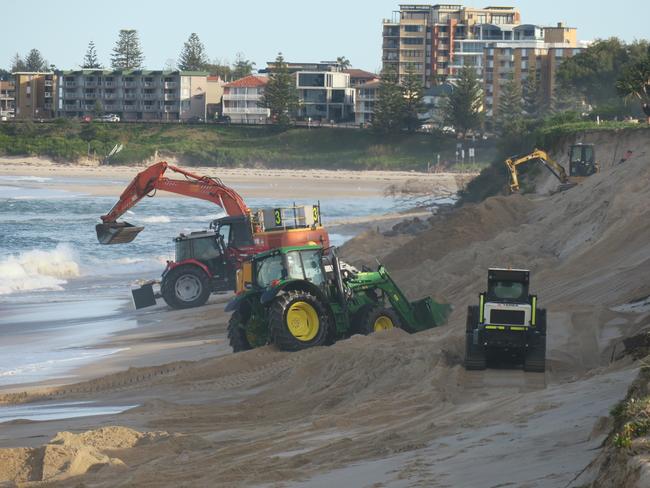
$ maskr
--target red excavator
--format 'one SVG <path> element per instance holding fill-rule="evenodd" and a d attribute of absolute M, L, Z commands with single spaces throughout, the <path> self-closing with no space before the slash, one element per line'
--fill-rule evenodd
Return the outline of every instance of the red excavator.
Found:
<path fill-rule="evenodd" d="M 209 201 L 216 204 L 226 212 L 226 216 L 211 222 L 209 231 L 193 232 L 188 235 L 182 234 L 175 238 L 176 248 L 175 261 L 168 261 L 160 283 L 160 293 L 167 304 L 173 308 L 189 308 L 203 305 L 212 292 L 233 290 L 235 286 L 235 276 L 242 263 L 257 253 L 276 248 L 314 243 L 329 247 L 329 237 L 321 222 L 320 205 L 267 208 L 252 210 L 248 208 L 240 195 L 217 178 L 197 175 L 164 162 L 160 162 L 149 167 L 135 176 L 108 214 L 101 216 L 102 222 L 96 226 L 97 239 L 102 244 L 119 244 L 131 242 L 144 228 L 116 220 L 146 196 L 153 197 L 157 189 Z M 135 307 L 140 308 L 156 304 L 152 283 L 148 283 L 133 292 Z M 181 174 L 185 179 L 171 179 L 163 175 L 168 170 Z"/>

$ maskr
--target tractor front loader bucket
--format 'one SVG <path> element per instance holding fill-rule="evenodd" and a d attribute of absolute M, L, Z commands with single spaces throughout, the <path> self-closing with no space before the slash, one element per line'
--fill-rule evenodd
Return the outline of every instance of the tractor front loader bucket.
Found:
<path fill-rule="evenodd" d="M 126 222 L 111 222 L 109 223 L 96 224 L 96 228 L 97 238 L 100 244 L 119 244 L 128 243 L 134 240 L 137 235 L 145 228 L 136 226 L 135 226 Z"/>
<path fill-rule="evenodd" d="M 451 311 L 451 306 L 447 304 L 439 304 L 429 297 L 427 297 L 411 303 L 416 322 L 417 331 L 424 330 L 443 325 L 446 321 Z"/>

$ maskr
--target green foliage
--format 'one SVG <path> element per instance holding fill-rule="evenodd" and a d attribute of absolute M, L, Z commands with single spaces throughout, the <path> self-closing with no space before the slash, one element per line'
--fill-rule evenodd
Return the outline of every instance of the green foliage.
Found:
<path fill-rule="evenodd" d="M 102 67 L 101 63 L 99 63 L 97 56 L 94 42 L 90 40 L 81 68 L 88 69 L 101 69 Z"/>
<path fill-rule="evenodd" d="M 351 68 L 351 63 L 349 59 L 348 59 L 344 56 L 339 56 L 336 61 L 339 65 L 341 69 L 345 70 Z"/>
<path fill-rule="evenodd" d="M 470 67 L 465 67 L 459 70 L 457 79 L 454 89 L 448 97 L 445 108 L 445 123 L 454 127 L 458 134 L 464 135 L 470 130 L 478 128 L 482 122 L 483 101 L 482 100 L 483 93 L 474 68 Z"/>
<path fill-rule="evenodd" d="M 557 70 L 557 79 L 559 86 L 567 93 L 566 98 L 576 94 L 597 110 L 603 105 L 613 106 L 618 97 L 616 85 L 621 73 L 625 72 L 629 67 L 641 61 L 647 55 L 648 41 L 639 41 L 627 44 L 616 38 L 612 38 L 605 40 L 599 40 L 580 53 L 564 61 Z M 625 108 L 619 105 L 621 111 Z"/>
<path fill-rule="evenodd" d="M 214 61 L 205 65 L 204 70 L 209 72 L 212 75 L 219 76 L 224 80 L 228 80 L 233 78 L 232 73 L 232 69 L 230 65 L 216 58 Z"/>
<path fill-rule="evenodd" d="M 13 57 L 11 61 L 11 66 L 10 71 L 13 72 L 17 72 L 26 71 L 25 63 L 19 53 L 16 53 Z"/>
<path fill-rule="evenodd" d="M 379 133 L 388 134 L 397 134 L 401 132 L 404 126 L 406 107 L 405 108 L 404 90 L 399 84 L 397 74 L 393 69 L 387 68 L 382 72 L 380 85 L 378 91 L 378 98 L 375 106 L 372 124 L 373 129 Z"/>
<path fill-rule="evenodd" d="M 46 71 L 48 68 L 48 63 L 43 57 L 38 49 L 31 49 L 27 55 L 24 60 L 24 67 L 25 71 L 35 72 L 42 71 Z"/>
<path fill-rule="evenodd" d="M 275 61 L 273 70 L 270 76 L 259 106 L 270 109 L 271 119 L 276 126 L 284 130 L 289 126 L 292 115 L 296 113 L 299 104 L 299 100 L 294 78 L 289 72 L 287 65 L 281 53 L 279 53 Z"/>
<path fill-rule="evenodd" d="M 523 107 L 524 112 L 530 117 L 536 119 L 542 116 L 544 109 L 543 94 L 540 82 L 540 74 L 538 70 L 528 71 L 528 75 L 523 83 L 522 89 Z"/>
<path fill-rule="evenodd" d="M 126 124 L 81 123 L 74 121 L 58 120 L 47 124 L 18 123 L 0 124 L 0 155 L 38 155 L 66 161 L 73 161 L 86 156 L 90 148 L 90 154 L 102 158 L 118 143 L 124 144 L 124 150 L 111 159 L 111 164 L 135 164 L 150 159 L 157 151 L 161 158 L 172 157 L 185 165 L 244 167 L 264 166 L 282 168 L 376 169 L 392 170 L 425 170 L 433 154 L 440 153 L 442 161 L 454 161 L 455 140 L 451 138 L 434 138 L 429 134 L 417 133 L 413 134 L 401 133 L 387 141 L 383 135 L 370 131 L 321 128 L 297 128 L 279 132 L 263 126 L 252 127 L 211 125 L 189 126 L 138 123 Z M 494 149 L 484 145 L 479 152 L 488 161 Z"/>
<path fill-rule="evenodd" d="M 502 137 L 507 138 L 519 137 L 523 132 L 526 126 L 523 114 L 524 109 L 523 107 L 522 92 L 520 84 L 516 80 L 511 80 L 502 86 L 498 106 L 496 130 Z"/>
<path fill-rule="evenodd" d="M 630 65 L 625 68 L 616 82 L 616 87 L 619 94 L 629 100 L 635 100 L 640 103 L 643 107 L 647 107 L 650 103 L 650 46 L 648 52 L 644 59 Z M 650 117 L 650 113 L 647 113 L 648 117 Z"/>
<path fill-rule="evenodd" d="M 132 29 L 121 29 L 111 56 L 111 66 L 115 69 L 122 69 L 124 70 L 141 68 L 144 61 L 144 56 L 140 46 L 140 43 L 137 31 Z"/>
<path fill-rule="evenodd" d="M 404 102 L 404 115 L 403 125 L 408 132 L 412 133 L 421 127 L 422 123 L 419 116 L 426 111 L 423 100 L 424 94 L 424 90 L 421 77 L 411 70 L 408 70 L 402 85 L 402 98 Z"/>
<path fill-rule="evenodd" d="M 243 53 L 240 52 L 236 54 L 236 58 L 231 70 L 232 72 L 232 77 L 235 79 L 239 79 L 251 75 L 255 66 L 255 63 L 245 58 Z"/>
<path fill-rule="evenodd" d="M 192 33 L 184 44 L 183 48 L 179 57 L 178 69 L 184 71 L 203 71 L 208 63 L 208 59 L 203 44 L 196 33 Z"/>

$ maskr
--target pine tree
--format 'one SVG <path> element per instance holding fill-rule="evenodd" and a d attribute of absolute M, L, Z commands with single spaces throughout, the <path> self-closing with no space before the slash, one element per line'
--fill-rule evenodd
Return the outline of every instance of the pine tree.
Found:
<path fill-rule="evenodd" d="M 121 69 L 125 70 L 141 68 L 143 64 L 144 58 L 140 45 L 137 31 L 132 29 L 121 29 L 111 56 L 111 64 L 114 69 Z"/>
<path fill-rule="evenodd" d="M 205 52 L 205 48 L 203 44 L 196 33 L 191 33 L 187 41 L 185 42 L 179 58 L 178 69 L 184 71 L 200 71 L 205 69 L 208 63 L 208 59 Z"/>
<path fill-rule="evenodd" d="M 244 57 L 243 53 L 237 53 L 236 57 L 235 62 L 232 66 L 231 74 L 233 78 L 238 79 L 251 75 L 254 69 L 255 63 L 248 60 Z"/>
<path fill-rule="evenodd" d="M 21 72 L 26 71 L 25 64 L 19 53 L 16 53 L 12 59 L 11 64 L 11 71 L 14 72 Z"/>
<path fill-rule="evenodd" d="M 46 71 L 48 67 L 48 63 L 43 57 L 38 49 L 32 49 L 28 54 L 24 60 L 24 65 L 25 71 L 33 72 Z"/>
<path fill-rule="evenodd" d="M 421 127 L 422 123 L 420 115 L 426 111 L 423 100 L 424 92 L 421 76 L 417 75 L 411 68 L 407 72 L 402 85 L 402 90 L 404 102 L 404 114 L 403 125 L 411 134 Z"/>
<path fill-rule="evenodd" d="M 483 93 L 474 68 L 470 67 L 462 67 L 457 74 L 457 79 L 454 84 L 454 89 L 448 97 L 445 106 L 445 123 L 454 127 L 457 134 L 465 135 L 468 131 L 479 127 L 482 121 L 483 103 L 482 99 Z"/>
<path fill-rule="evenodd" d="M 496 124 L 496 131 L 504 137 L 515 137 L 523 132 L 525 125 L 525 120 L 523 114 L 523 109 L 522 92 L 520 84 L 514 80 L 510 80 L 501 87 L 501 92 L 499 97 L 498 110 L 495 118 Z"/>
<path fill-rule="evenodd" d="M 396 73 L 392 68 L 387 68 L 382 72 L 379 89 L 372 122 L 372 126 L 376 131 L 388 134 L 393 133 L 399 133 L 403 128 L 405 116 L 404 93 L 398 82 L 398 78 Z"/>
<path fill-rule="evenodd" d="M 523 104 L 523 108 L 527 115 L 535 119 L 540 118 L 544 111 L 544 104 L 538 71 L 534 70 L 529 72 L 522 88 Z"/>
<path fill-rule="evenodd" d="M 99 62 L 97 56 L 94 42 L 90 41 L 88 45 L 87 51 L 84 57 L 83 64 L 82 62 L 81 68 L 88 69 L 99 69 L 103 67 Z"/>
<path fill-rule="evenodd" d="M 281 52 L 276 59 L 262 98 L 259 106 L 270 109 L 271 119 L 281 128 L 287 128 L 290 123 L 291 116 L 297 111 L 299 103 L 298 95 L 295 85 L 295 81 L 289 70 Z"/>

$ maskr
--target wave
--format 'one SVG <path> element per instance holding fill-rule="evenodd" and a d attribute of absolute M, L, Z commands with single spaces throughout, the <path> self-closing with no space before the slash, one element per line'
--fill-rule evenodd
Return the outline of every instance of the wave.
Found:
<path fill-rule="evenodd" d="M 162 215 L 160 216 L 155 216 L 145 217 L 141 219 L 141 222 L 146 223 L 169 223 L 171 222 L 171 218 L 167 216 Z"/>
<path fill-rule="evenodd" d="M 0 283 L 0 295 L 17 292 L 39 290 L 61 290 L 63 284 L 67 283 L 66 279 L 80 276 L 80 271 L 74 251 L 67 245 L 58 245 L 55 249 L 50 251 L 36 250 L 27 251 L 11 256 L 0 261 L 0 275 L 2 279 Z"/>
<path fill-rule="evenodd" d="M 23 176 L 8 175 L 4 176 L 0 176 L 0 181 L 31 182 L 43 183 L 51 180 L 52 178 L 45 177 L 29 176 Z"/>

